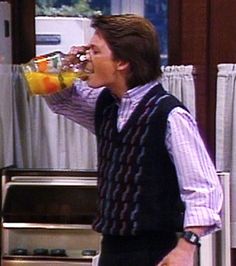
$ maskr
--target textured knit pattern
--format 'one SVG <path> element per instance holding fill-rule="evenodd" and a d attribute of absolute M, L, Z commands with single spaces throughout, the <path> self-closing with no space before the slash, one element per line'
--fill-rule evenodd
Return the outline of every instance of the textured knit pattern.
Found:
<path fill-rule="evenodd" d="M 137 234 L 142 231 L 175 230 L 180 229 L 182 221 L 181 215 L 182 207 L 179 195 L 179 191 L 175 169 L 170 159 L 165 146 L 165 133 L 168 113 L 174 108 L 181 105 L 177 99 L 169 95 L 158 85 L 147 94 L 133 113 L 124 128 L 118 133 L 116 124 L 117 112 L 118 107 L 108 91 L 102 93 L 97 105 L 96 116 L 96 129 L 98 142 L 99 176 L 99 213 L 94 225 L 94 229 L 104 234 L 123 235 Z"/>

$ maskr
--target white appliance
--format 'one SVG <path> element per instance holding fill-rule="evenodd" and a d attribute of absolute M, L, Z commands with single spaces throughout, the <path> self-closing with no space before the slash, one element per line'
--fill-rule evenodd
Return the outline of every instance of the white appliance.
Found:
<path fill-rule="evenodd" d="M 11 26 L 11 11 L 10 4 L 6 2 L 0 2 L 0 97 L 1 101 L 0 108 L 0 168 L 8 166 L 13 164 L 13 119 L 12 112 L 13 114 L 12 93 L 13 93 L 12 86 L 12 49 Z"/>
<path fill-rule="evenodd" d="M 41 17 L 39 16 L 35 18 L 36 45 L 36 55 L 40 55 L 55 51 L 61 51 L 67 54 L 72 46 L 87 45 L 94 31 L 90 26 L 90 19 L 86 18 L 74 17 Z"/>
<path fill-rule="evenodd" d="M 9 64 L 12 62 L 12 47 L 11 28 L 11 19 L 10 21 L 11 15 L 11 11 L 10 4 L 7 2 L 0 2 L 0 63 Z"/>

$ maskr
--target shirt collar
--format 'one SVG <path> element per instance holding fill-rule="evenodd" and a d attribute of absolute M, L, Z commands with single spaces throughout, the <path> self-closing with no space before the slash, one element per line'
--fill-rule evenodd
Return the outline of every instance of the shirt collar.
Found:
<path fill-rule="evenodd" d="M 148 93 L 150 90 L 152 88 L 160 82 L 156 80 L 145 84 L 146 85 L 142 85 L 134 87 L 134 88 L 127 91 L 126 92 L 123 96 L 122 98 L 127 99 L 129 99 L 132 103 L 136 103 L 140 101 L 146 93 Z"/>
<path fill-rule="evenodd" d="M 148 93 L 150 90 L 152 88 L 158 84 L 159 84 L 159 80 L 155 80 L 150 82 L 143 85 L 137 86 L 133 88 L 126 91 L 121 99 L 120 99 L 116 96 L 113 94 L 114 99 L 115 99 L 117 104 L 119 105 L 122 103 L 120 102 L 128 101 L 132 104 L 136 104 L 136 103 L 140 102 L 140 101 L 146 93 Z"/>

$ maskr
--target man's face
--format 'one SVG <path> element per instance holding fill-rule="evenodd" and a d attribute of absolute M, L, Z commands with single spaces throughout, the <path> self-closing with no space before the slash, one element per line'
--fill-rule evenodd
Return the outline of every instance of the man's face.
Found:
<path fill-rule="evenodd" d="M 113 59 L 112 52 L 108 46 L 108 45 L 101 35 L 96 32 L 95 32 L 91 39 L 90 44 L 89 43 L 90 47 L 89 55 L 90 59 L 86 67 L 89 72 L 91 72 L 88 77 L 87 82 L 89 86 L 95 88 L 104 86 L 109 87 L 111 88 L 116 86 L 117 78 L 116 79 L 117 69 L 117 62 Z"/>

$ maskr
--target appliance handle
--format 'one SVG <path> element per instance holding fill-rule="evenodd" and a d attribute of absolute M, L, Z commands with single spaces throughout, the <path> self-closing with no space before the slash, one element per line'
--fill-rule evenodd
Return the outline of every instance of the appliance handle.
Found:
<path fill-rule="evenodd" d="M 23 182 L 17 181 L 19 182 L 8 182 L 5 186 L 6 189 L 13 185 L 22 186 L 90 186 L 97 186 L 97 181 L 93 180 L 77 180 L 79 181 L 71 180 L 59 180 L 55 181 L 43 180 L 39 180 L 37 181 L 33 181 Z"/>
<path fill-rule="evenodd" d="M 92 226 L 90 225 L 72 224 L 67 225 L 61 224 L 53 224 L 35 223 L 4 223 L 3 221 L 3 228 L 10 229 L 48 229 L 52 230 L 59 229 L 76 229 L 74 230 L 80 229 L 84 229 L 89 230 L 87 229 L 92 229 Z"/>

